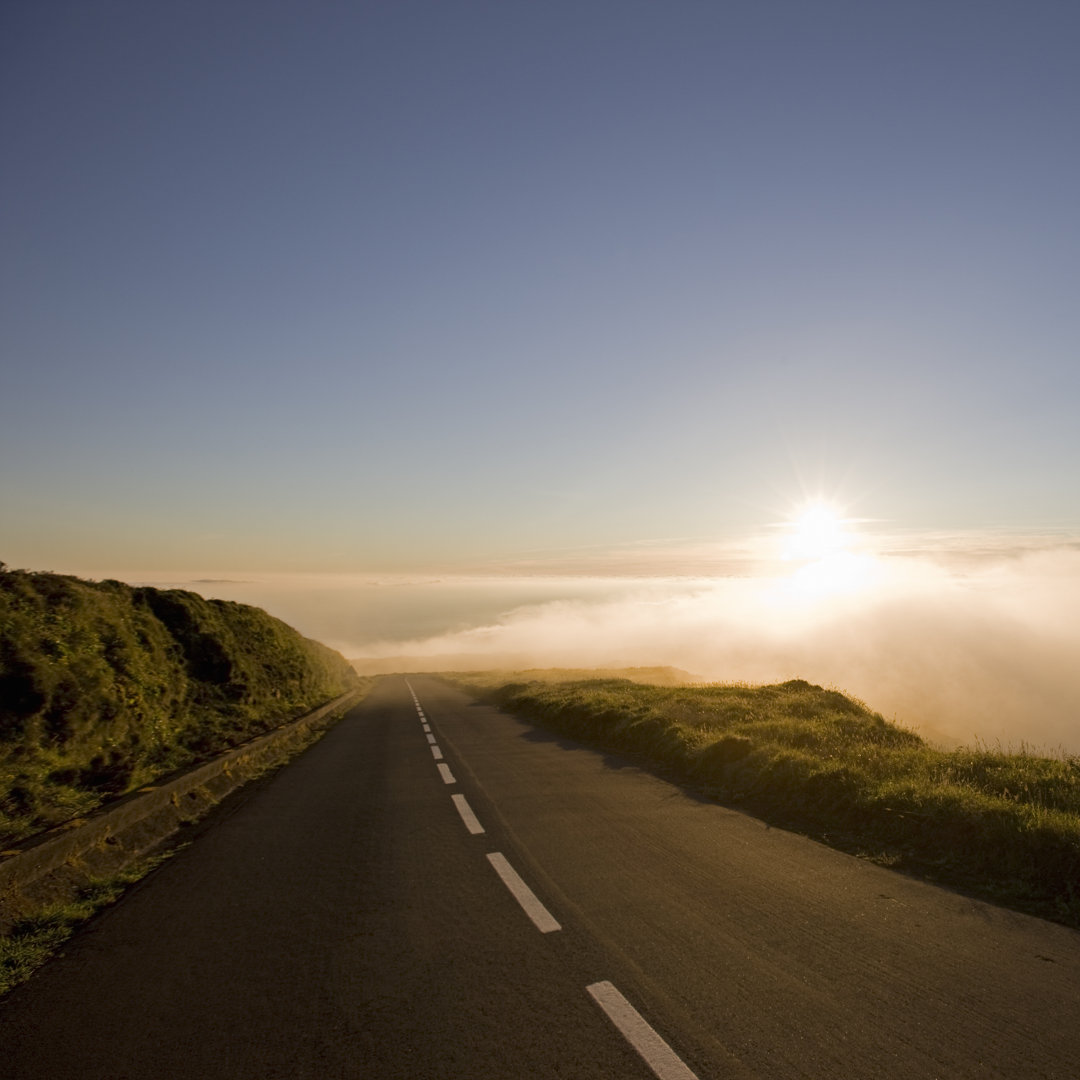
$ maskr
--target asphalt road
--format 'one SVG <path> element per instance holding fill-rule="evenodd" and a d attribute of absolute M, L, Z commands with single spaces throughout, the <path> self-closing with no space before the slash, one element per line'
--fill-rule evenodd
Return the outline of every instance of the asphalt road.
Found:
<path fill-rule="evenodd" d="M 617 760 L 560 740 L 484 706 L 432 678 L 386 677 L 359 707 L 291 766 L 237 794 L 200 829 L 198 838 L 75 937 L 60 955 L 0 1003 L 0 1073 L 10 1080 L 401 1077 L 717 1078 L 1075 1078 L 1080 1072 L 1080 934 L 918 883 L 697 798 Z"/>

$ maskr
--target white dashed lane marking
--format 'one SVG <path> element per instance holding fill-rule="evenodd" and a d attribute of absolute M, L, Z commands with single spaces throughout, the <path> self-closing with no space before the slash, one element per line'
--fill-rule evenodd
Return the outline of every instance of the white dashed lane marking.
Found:
<path fill-rule="evenodd" d="M 588 992 L 660 1080 L 699 1080 L 685 1064 L 659 1034 L 647 1022 L 611 982 L 603 981 L 591 985 L 586 988 Z"/>
<path fill-rule="evenodd" d="M 561 926 L 550 913 L 500 852 L 487 854 L 488 859 L 504 883 L 540 932 L 547 933 L 560 930 Z"/>
<path fill-rule="evenodd" d="M 453 794 L 452 800 L 470 834 L 477 835 L 485 833 L 485 829 L 480 823 L 463 794 Z"/>
<path fill-rule="evenodd" d="M 697 1076 L 610 981 L 601 981 L 588 986 L 586 990 L 644 1061 L 659 1080 L 698 1080 Z M 561 926 L 501 853 L 495 852 L 486 856 L 502 881 L 540 932 L 547 933 L 561 930 Z M 412 697 L 428 743 L 444 784 L 456 784 L 456 779 L 443 757 L 418 698 L 410 685 L 406 682 Z M 485 831 L 463 794 L 453 794 L 451 798 L 468 832 L 473 835 L 483 835 Z"/>

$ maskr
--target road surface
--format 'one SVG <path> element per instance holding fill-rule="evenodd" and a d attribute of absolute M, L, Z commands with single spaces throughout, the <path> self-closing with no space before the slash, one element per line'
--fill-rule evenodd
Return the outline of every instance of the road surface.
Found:
<path fill-rule="evenodd" d="M 1075 1078 L 1080 1072 L 1080 934 L 916 882 L 700 799 L 616 759 L 557 738 L 482 705 L 434 678 L 391 676 L 301 758 L 225 803 L 192 843 L 85 928 L 58 956 L 0 1004 L 0 1072 L 10 1080 L 357 1078 L 751 1078 Z"/>

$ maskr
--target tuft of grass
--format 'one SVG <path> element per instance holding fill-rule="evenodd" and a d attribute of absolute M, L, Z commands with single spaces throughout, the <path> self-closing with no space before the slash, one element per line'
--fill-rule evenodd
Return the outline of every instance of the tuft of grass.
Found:
<path fill-rule="evenodd" d="M 694 785 L 723 802 L 741 806 L 770 822 L 801 831 L 838 847 L 992 900 L 1080 928 L 1080 757 L 1043 757 L 1023 749 L 1015 754 L 978 747 L 941 750 L 842 693 L 799 680 L 763 686 L 721 684 L 677 687 L 635 684 L 625 679 L 590 679 L 556 683 L 529 681 L 500 684 L 494 675 L 458 678 L 503 707 L 577 740 L 625 753 L 677 780 Z"/>
<path fill-rule="evenodd" d="M 142 860 L 109 877 L 90 879 L 70 902 L 51 905 L 21 920 L 12 927 L 8 934 L 0 937 L 0 996 L 27 979 L 69 939 L 80 926 L 94 915 L 117 900 L 130 885 L 144 877 L 183 847 L 179 845 L 170 850 Z"/>

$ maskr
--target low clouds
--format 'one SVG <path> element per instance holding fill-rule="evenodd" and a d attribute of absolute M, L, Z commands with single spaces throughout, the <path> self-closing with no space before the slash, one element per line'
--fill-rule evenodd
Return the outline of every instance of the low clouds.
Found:
<path fill-rule="evenodd" d="M 519 605 L 480 625 L 408 640 L 384 641 L 352 650 L 353 656 L 393 658 L 402 668 L 675 665 L 711 681 L 774 681 L 798 676 L 852 693 L 880 712 L 937 740 L 1080 752 L 1080 553 L 1075 547 L 1039 545 L 1009 549 L 997 545 L 965 553 L 959 545 L 905 554 L 848 555 L 838 563 L 807 564 L 770 575 L 691 580 L 673 579 L 609 582 L 608 595 Z"/>
<path fill-rule="evenodd" d="M 984 743 L 1080 754 L 1080 546 L 1066 538 L 993 535 L 929 535 L 885 538 L 864 534 L 851 548 L 819 561 L 787 562 L 774 536 L 727 546 L 644 545 L 617 553 L 564 556 L 543 566 L 503 566 L 470 576 L 266 575 L 249 580 L 183 582 L 200 593 L 256 604 L 375 671 L 545 667 L 611 667 L 673 665 L 710 681 L 770 682 L 796 677 L 846 690 L 885 715 L 942 743 Z"/>

